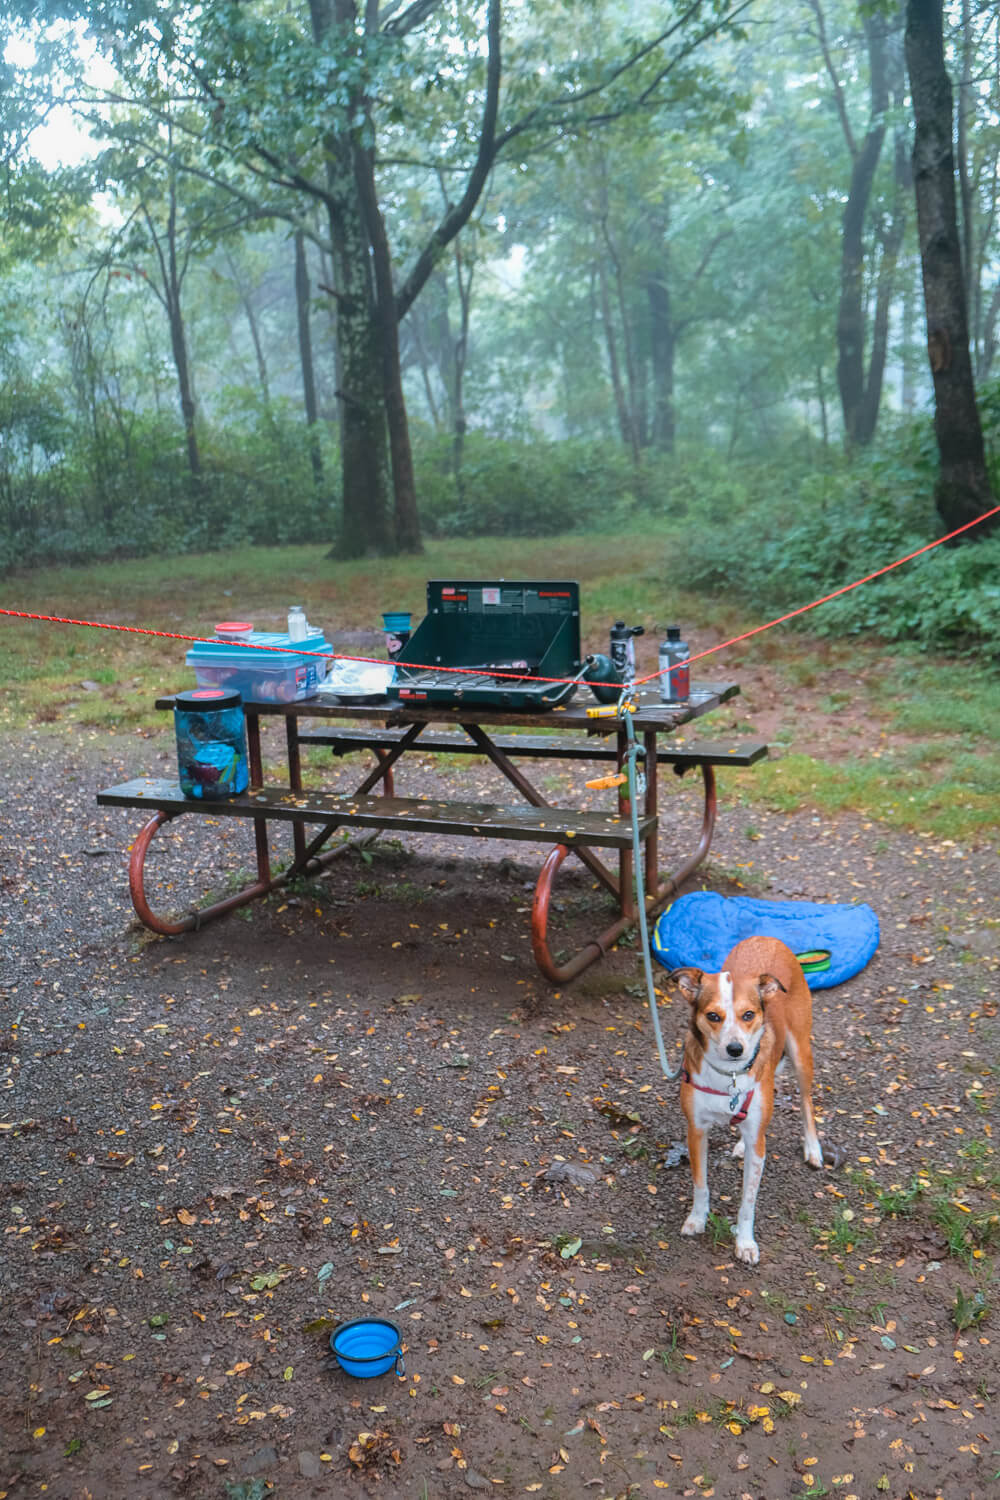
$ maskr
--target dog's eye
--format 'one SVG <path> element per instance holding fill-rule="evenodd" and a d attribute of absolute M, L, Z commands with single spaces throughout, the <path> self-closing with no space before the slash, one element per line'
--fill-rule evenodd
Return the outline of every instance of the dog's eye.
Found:
<path fill-rule="evenodd" d="M 717 1023 L 721 1022 L 722 1018 L 717 1012 L 708 1012 L 706 1017 L 709 1022 L 713 1023 Z"/>
<path fill-rule="evenodd" d="M 742 1020 L 747 1023 L 751 1022 L 754 1018 L 755 1014 L 752 1010 L 744 1013 L 742 1017 Z"/>

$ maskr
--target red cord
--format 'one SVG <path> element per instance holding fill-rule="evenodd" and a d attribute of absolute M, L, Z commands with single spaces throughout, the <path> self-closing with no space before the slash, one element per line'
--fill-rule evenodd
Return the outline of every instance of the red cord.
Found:
<path fill-rule="evenodd" d="M 689 664 L 698 661 L 805 613 L 893 570 L 954 538 L 1000 512 L 999 504 L 970 522 L 853 582 L 841 587 L 818 599 L 690 657 Z M 0 615 L 14 618 L 87 627 L 192 642 L 219 643 L 216 637 L 201 637 L 140 627 L 81 620 L 38 613 L 0 608 Z M 336 653 L 298 650 L 295 645 L 275 646 L 247 642 L 240 644 L 240 648 L 282 652 L 331 660 L 353 661 L 386 665 L 380 658 L 349 656 Z M 408 662 L 404 665 L 409 669 L 464 673 L 469 669 L 464 667 L 449 667 Z M 564 684 L 575 679 L 563 677 L 539 677 L 533 674 L 533 680 Z M 655 680 L 663 674 L 659 670 L 635 681 L 636 686 Z M 521 680 L 523 673 L 493 672 L 491 676 Z"/>
<path fill-rule="evenodd" d="M 935 540 L 851 583 L 835 590 L 823 597 L 780 616 L 766 623 L 690 657 L 689 664 L 748 639 L 779 624 L 803 614 L 878 577 L 939 546 L 1000 512 L 1000 504 L 985 513 L 948 534 Z M 662 673 L 658 671 L 636 681 L 637 686 L 659 677 Z"/>

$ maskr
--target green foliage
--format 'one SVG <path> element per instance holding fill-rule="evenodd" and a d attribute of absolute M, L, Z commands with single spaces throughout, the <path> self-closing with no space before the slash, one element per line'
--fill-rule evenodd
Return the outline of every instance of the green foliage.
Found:
<path fill-rule="evenodd" d="M 0 572 L 54 562 L 212 551 L 241 544 L 274 545 L 313 540 L 327 546 L 336 526 L 333 494 L 314 485 L 306 428 L 293 409 L 273 405 L 264 412 L 247 393 L 229 392 L 220 422 L 203 435 L 204 474 L 194 482 L 187 466 L 181 422 L 170 413 L 134 416 L 127 431 L 107 431 L 99 453 L 92 433 L 60 423 L 58 407 L 39 398 L 29 418 L 0 392 L 0 455 Z M 42 445 L 49 428 L 66 441 L 63 447 Z M 326 474 L 336 474 L 336 454 L 326 454 Z M 15 439 L 24 432 L 21 459 Z"/>
<path fill-rule="evenodd" d="M 462 469 L 463 495 L 459 497 L 452 467 L 451 439 L 424 437 L 415 442 L 415 466 L 421 518 L 427 534 L 433 537 L 495 536 L 550 536 L 610 526 L 636 504 L 636 474 L 619 445 L 593 443 L 501 440 L 478 431 L 467 435 Z"/>
<path fill-rule="evenodd" d="M 692 530 L 686 538 L 684 564 L 689 583 L 704 590 L 722 589 L 770 616 L 807 605 L 919 549 L 942 533 L 931 502 L 935 467 L 929 422 L 901 425 L 885 444 L 850 464 L 840 463 L 804 473 L 747 466 L 743 470 L 752 499 L 724 522 Z M 884 576 L 843 594 L 802 617 L 802 626 L 814 634 L 841 638 L 865 633 L 946 652 L 976 650 L 1000 661 L 1000 536 L 927 552 Z M 702 491 L 702 509 L 714 522 L 721 506 L 710 484 Z"/>
<path fill-rule="evenodd" d="M 957 1332 L 961 1333 L 985 1320 L 990 1310 L 990 1305 L 985 1295 L 980 1289 L 968 1294 L 960 1286 L 956 1286 L 956 1293 L 951 1312 L 952 1320 Z"/>

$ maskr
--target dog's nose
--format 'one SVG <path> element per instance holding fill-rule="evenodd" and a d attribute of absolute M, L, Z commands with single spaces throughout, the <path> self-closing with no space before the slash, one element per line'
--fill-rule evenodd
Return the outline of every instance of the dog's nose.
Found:
<path fill-rule="evenodd" d="M 743 1052 L 743 1047 L 741 1043 L 737 1042 L 730 1042 L 726 1048 L 727 1054 L 733 1058 L 737 1058 L 741 1056 Z"/>

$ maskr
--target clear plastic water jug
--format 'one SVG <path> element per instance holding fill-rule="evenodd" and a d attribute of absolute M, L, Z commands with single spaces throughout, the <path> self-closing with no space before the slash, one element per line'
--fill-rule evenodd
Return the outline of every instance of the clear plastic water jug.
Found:
<path fill-rule="evenodd" d="M 241 695 L 221 688 L 200 688 L 177 694 L 174 701 L 174 712 L 179 780 L 183 796 L 203 800 L 221 800 L 246 791 L 249 779 L 244 713 Z"/>

